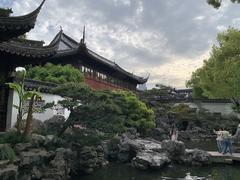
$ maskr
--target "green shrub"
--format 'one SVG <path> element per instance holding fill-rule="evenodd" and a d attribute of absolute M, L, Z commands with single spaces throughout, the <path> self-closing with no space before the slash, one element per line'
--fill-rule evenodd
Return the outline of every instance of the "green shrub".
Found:
<path fill-rule="evenodd" d="M 19 132 L 14 131 L 10 131 L 8 132 L 7 132 L 0 136 L 0 144 L 3 144 L 8 143 L 14 145 L 18 143 L 26 143 L 30 141 L 30 138 L 28 137 L 22 136 L 24 135 L 17 133 Z"/>
<path fill-rule="evenodd" d="M 195 117 L 196 119 L 196 110 L 192 108 L 191 109 L 188 105 L 184 104 L 180 104 L 176 106 L 173 106 L 170 111 L 175 113 L 178 118 L 182 118 L 188 116 Z"/>
<path fill-rule="evenodd" d="M 79 83 L 83 82 L 83 75 L 79 70 L 75 68 L 71 65 L 56 65 L 49 63 L 47 63 L 47 64 L 43 66 L 39 66 L 29 67 L 27 73 L 27 77 L 35 80 L 39 80 L 42 81 L 55 83 L 60 84 L 71 82 Z"/>
<path fill-rule="evenodd" d="M 83 86 L 68 83 L 57 88 L 54 92 L 62 96 L 66 96 L 72 99 L 64 100 L 59 102 L 62 106 L 72 110 L 70 115 L 64 126 L 66 128 L 75 124 L 81 124 L 85 125 L 88 129 L 94 129 L 98 130 L 107 134 L 114 134 L 121 133 L 125 132 L 128 128 L 136 128 L 141 135 L 147 135 L 150 130 L 155 127 L 154 114 L 153 110 L 149 108 L 146 104 L 139 100 L 135 94 L 131 92 L 127 91 L 120 90 L 112 91 L 93 91 L 88 88 L 83 88 Z M 81 105 L 78 103 L 81 102 Z"/>
<path fill-rule="evenodd" d="M 67 142 L 74 142 L 82 145 L 83 146 L 94 146 L 98 145 L 104 140 L 108 139 L 110 135 L 98 132 L 95 130 L 90 129 L 86 129 L 84 130 L 74 130 L 73 133 L 69 134 L 64 134 L 64 136 L 62 138 Z"/>
<path fill-rule="evenodd" d="M 11 147 L 7 145 L 0 145 L 0 160 L 10 160 L 11 162 L 16 159 L 15 153 Z"/>

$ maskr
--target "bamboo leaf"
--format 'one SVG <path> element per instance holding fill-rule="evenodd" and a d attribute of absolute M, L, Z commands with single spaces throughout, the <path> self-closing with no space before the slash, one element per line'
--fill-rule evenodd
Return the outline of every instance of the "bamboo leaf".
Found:
<path fill-rule="evenodd" d="M 13 107 L 17 109 L 19 109 L 19 106 L 13 104 Z"/>
<path fill-rule="evenodd" d="M 20 84 L 14 83 L 6 83 L 9 87 L 10 88 L 16 91 L 17 91 L 17 92 L 20 96 L 21 91 L 21 87 Z"/>

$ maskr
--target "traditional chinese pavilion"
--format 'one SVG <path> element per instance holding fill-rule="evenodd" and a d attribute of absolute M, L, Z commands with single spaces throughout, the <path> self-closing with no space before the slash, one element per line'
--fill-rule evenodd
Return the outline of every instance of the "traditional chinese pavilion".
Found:
<path fill-rule="evenodd" d="M 34 26 L 38 15 L 45 1 L 44 0 L 37 9 L 27 15 L 14 17 L 2 14 L 0 14 L 0 58 L 1 62 L 0 69 L 0 130 L 4 130 L 6 126 L 7 111 L 7 107 L 13 105 L 8 105 L 8 89 L 5 85 L 5 82 L 11 81 L 11 74 L 17 66 L 23 66 L 31 64 L 34 65 L 42 65 L 48 62 L 56 64 L 71 64 L 83 72 L 87 84 L 94 89 L 123 89 L 136 90 L 137 85 L 146 83 L 148 78 L 142 78 L 126 71 L 114 62 L 111 61 L 97 54 L 89 49 L 86 45 L 84 35 L 85 37 L 85 31 L 83 37 L 79 43 L 67 35 L 61 30 L 55 37 L 49 45 L 45 46 L 43 41 L 36 41 L 19 38 L 19 36 L 23 35 L 31 30 Z"/>

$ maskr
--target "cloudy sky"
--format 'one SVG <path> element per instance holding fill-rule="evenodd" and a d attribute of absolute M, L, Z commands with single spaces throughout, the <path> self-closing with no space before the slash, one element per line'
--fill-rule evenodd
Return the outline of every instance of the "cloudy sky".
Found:
<path fill-rule="evenodd" d="M 38 19 L 35 29 L 28 34 L 28 38 L 39 40 L 43 40 L 48 44 L 59 30 L 61 26 L 66 34 L 79 41 L 82 36 L 82 31 L 84 24 L 86 27 L 86 38 L 87 46 L 99 54 L 107 58 L 116 62 L 125 69 L 138 75 L 145 76 L 150 73 L 150 78 L 148 84 L 148 88 L 153 87 L 156 83 L 160 83 L 173 86 L 179 88 L 185 87 L 185 81 L 190 78 L 191 72 L 202 65 L 202 61 L 208 57 L 210 48 L 216 41 L 216 34 L 230 26 L 236 27 L 240 27 L 240 5 L 233 5 L 227 0 L 219 10 L 217 10 L 208 5 L 205 0 L 47 0 L 40 13 Z M 40 4 L 41 0 L 0 0 L 0 7 L 10 7 L 14 10 L 14 15 L 22 15 L 32 11 Z"/>

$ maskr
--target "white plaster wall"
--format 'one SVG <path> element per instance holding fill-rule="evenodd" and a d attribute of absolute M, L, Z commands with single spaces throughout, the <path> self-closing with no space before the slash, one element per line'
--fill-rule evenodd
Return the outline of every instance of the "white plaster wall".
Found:
<path fill-rule="evenodd" d="M 240 116 L 232 110 L 232 104 L 230 103 L 208 103 L 200 102 L 198 103 L 183 103 L 188 105 L 192 108 L 196 108 L 198 109 L 203 108 L 207 110 L 212 113 L 221 113 L 223 115 L 233 115 Z"/>
<path fill-rule="evenodd" d="M 57 115 L 57 111 L 52 109 L 48 109 L 42 113 L 34 113 L 33 116 L 34 118 L 42 121 L 42 122 L 54 116 L 55 115 Z M 52 103 L 53 101 L 56 103 L 60 100 L 64 99 L 63 98 L 57 95 L 48 94 L 44 93 L 41 93 L 42 100 L 44 100 L 46 104 L 47 103 Z M 17 109 L 10 105 L 8 106 L 12 108 L 9 110 L 8 111 L 8 123 L 10 120 L 10 126 L 13 127 L 16 123 L 17 117 L 17 113 L 18 115 Z M 14 97 L 12 99 L 13 103 L 9 102 L 10 103 L 13 105 L 13 104 L 18 105 L 19 101 L 17 93 L 15 91 L 10 95 Z M 64 109 L 64 117 L 67 118 L 69 118 L 68 117 L 70 113 L 71 112 L 66 109 Z M 26 118 L 25 116 L 24 118 Z"/>

